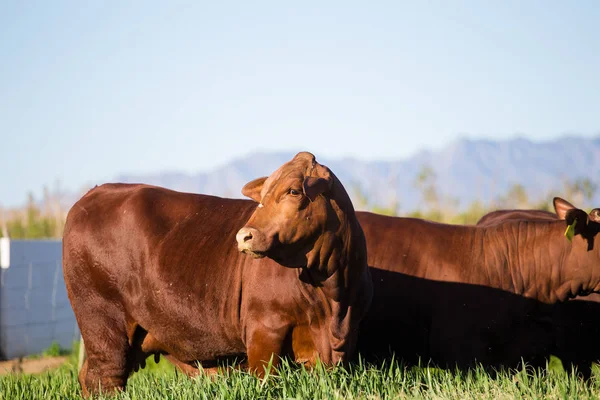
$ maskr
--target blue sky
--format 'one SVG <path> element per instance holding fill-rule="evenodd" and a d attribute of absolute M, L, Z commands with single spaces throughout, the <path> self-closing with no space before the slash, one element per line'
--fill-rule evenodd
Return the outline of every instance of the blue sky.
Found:
<path fill-rule="evenodd" d="M 254 150 L 309 150 L 321 157 L 355 156 L 364 159 L 391 159 L 404 157 L 422 148 L 438 148 L 459 137 L 506 139 L 517 135 L 542 141 L 570 132 L 588 136 L 600 134 L 600 3 L 594 0 L 565 1 L 454 1 L 326 2 L 230 2 L 172 1 L 84 2 L 60 1 L 34 2 L 10 0 L 0 3 L 0 203 L 7 207 L 23 202 L 28 191 L 39 193 L 42 186 L 60 180 L 63 187 L 76 190 L 90 181 L 109 181 L 122 172 L 138 173 L 171 170 L 194 172 L 210 169 Z"/>

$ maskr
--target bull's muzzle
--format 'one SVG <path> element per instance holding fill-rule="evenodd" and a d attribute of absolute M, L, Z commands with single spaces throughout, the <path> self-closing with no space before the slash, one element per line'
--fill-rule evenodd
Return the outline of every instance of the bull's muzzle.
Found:
<path fill-rule="evenodd" d="M 257 229 L 249 227 L 245 227 L 240 229 L 236 235 L 236 239 L 238 244 L 238 250 L 244 253 L 256 258 L 260 258 L 264 257 L 264 251 L 267 249 L 262 249 L 261 242 L 265 241 L 260 239 L 262 237 Z"/>

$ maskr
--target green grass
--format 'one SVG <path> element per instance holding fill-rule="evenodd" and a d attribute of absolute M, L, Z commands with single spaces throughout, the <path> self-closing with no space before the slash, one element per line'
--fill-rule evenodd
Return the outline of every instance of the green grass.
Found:
<path fill-rule="evenodd" d="M 359 364 L 354 364 L 347 368 L 336 367 L 329 369 L 318 366 L 312 372 L 284 362 L 277 374 L 260 379 L 239 370 L 229 370 L 215 378 L 202 377 L 190 379 L 175 371 L 174 367 L 165 360 L 156 365 L 150 358 L 146 368 L 130 377 L 126 391 L 111 398 L 122 399 L 344 399 L 411 399 L 415 398 L 444 399 L 536 399 L 544 398 L 571 399 L 600 398 L 600 375 L 595 375 L 587 382 L 550 365 L 547 369 L 533 371 L 529 369 L 514 371 L 500 372 L 493 378 L 481 369 L 474 369 L 467 372 L 451 371 L 432 368 L 407 367 L 393 360 L 378 366 Z M 74 399 L 80 396 L 76 367 L 76 357 L 71 357 L 68 363 L 54 371 L 38 375 L 10 375 L 0 378 L 0 399 Z M 101 395 L 99 399 L 110 398 Z"/>

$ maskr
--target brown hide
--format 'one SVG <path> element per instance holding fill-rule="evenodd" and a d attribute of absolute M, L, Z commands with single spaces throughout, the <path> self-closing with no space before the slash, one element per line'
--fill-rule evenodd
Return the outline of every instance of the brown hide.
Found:
<path fill-rule="evenodd" d="M 563 235 L 566 225 L 565 221 L 514 221 L 485 227 L 445 225 L 409 218 L 388 217 L 370 213 L 356 213 L 367 239 L 369 264 L 374 285 L 374 296 L 371 307 L 361 326 L 359 353 L 370 356 L 387 355 L 391 351 L 412 362 L 419 356 L 443 365 L 467 367 L 479 362 L 487 366 L 516 366 L 522 358 L 530 362 L 541 364 L 550 351 L 554 349 L 557 338 L 552 323 L 557 304 L 581 292 L 600 288 L 600 275 L 594 272 L 600 265 L 597 247 L 588 252 L 590 240 L 588 233 L 597 229 L 591 223 L 581 222 L 582 227 L 588 226 L 585 237 L 579 233 L 570 243 Z"/>
<path fill-rule="evenodd" d="M 143 361 L 149 354 L 165 354 L 185 370 L 199 362 L 205 367 L 215 367 L 216 361 L 247 357 L 250 369 L 260 374 L 270 358 L 277 364 L 279 356 L 287 355 L 300 362 L 314 363 L 318 357 L 326 363 L 344 362 L 353 354 L 359 322 L 370 302 L 371 282 L 366 263 L 365 240 L 341 184 L 335 179 L 331 190 L 321 195 L 320 200 L 303 204 L 305 210 L 326 216 L 327 221 L 344 220 L 345 227 L 334 232 L 330 247 L 331 253 L 344 255 L 327 264 L 327 274 L 314 273 L 305 267 L 289 268 L 267 258 L 252 258 L 238 251 L 235 236 L 258 208 L 255 202 L 183 193 L 145 185 L 107 184 L 91 190 L 73 206 L 68 215 L 63 241 L 63 269 L 68 294 L 84 340 L 88 357 L 79 377 L 85 395 L 97 390 L 99 385 L 106 391 L 125 388 L 128 374 L 143 365 Z M 314 232 L 300 247 L 292 239 L 278 247 L 278 254 L 284 259 L 299 259 L 308 243 L 315 249 L 322 235 Z M 305 229 L 301 222 L 290 213 L 278 228 L 280 232 Z M 327 227 L 319 226 L 321 233 L 328 233 Z"/>

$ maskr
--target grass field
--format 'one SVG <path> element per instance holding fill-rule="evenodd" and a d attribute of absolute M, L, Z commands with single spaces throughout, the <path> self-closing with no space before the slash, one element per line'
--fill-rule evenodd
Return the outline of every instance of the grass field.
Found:
<path fill-rule="evenodd" d="M 301 368 L 284 363 L 277 374 L 259 379 L 238 370 L 230 370 L 214 378 L 202 377 L 190 379 L 175 371 L 174 367 L 164 360 L 157 364 L 149 360 L 147 368 L 132 375 L 126 391 L 110 398 L 127 399 L 356 399 L 430 398 L 435 399 L 531 399 L 548 398 L 573 399 L 600 398 L 600 377 L 598 370 L 589 382 L 584 382 L 573 374 L 564 372 L 561 367 L 552 365 L 544 370 L 525 370 L 501 372 L 492 378 L 480 368 L 467 372 L 447 371 L 432 368 L 406 367 L 394 360 L 377 366 L 355 364 L 346 369 L 342 368 L 327 369 L 319 367 L 310 372 Z M 58 369 L 38 375 L 8 375 L 0 378 L 0 399 L 75 399 L 80 397 L 74 355 L 67 363 Z"/>

